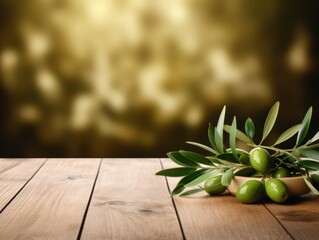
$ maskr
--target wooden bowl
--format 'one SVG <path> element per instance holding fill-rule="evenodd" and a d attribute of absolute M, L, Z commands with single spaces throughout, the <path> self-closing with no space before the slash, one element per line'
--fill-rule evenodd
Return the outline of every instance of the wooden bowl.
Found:
<path fill-rule="evenodd" d="M 302 176 L 298 176 L 296 177 L 278 178 L 283 182 L 284 182 L 288 189 L 290 196 L 298 196 L 309 193 L 310 191 L 309 187 L 307 185 L 304 180 Z M 256 180 L 260 181 L 263 179 L 261 178 L 252 177 L 234 176 L 231 183 L 228 187 L 228 190 L 232 195 L 236 195 L 237 188 L 244 183 L 249 180 Z"/>

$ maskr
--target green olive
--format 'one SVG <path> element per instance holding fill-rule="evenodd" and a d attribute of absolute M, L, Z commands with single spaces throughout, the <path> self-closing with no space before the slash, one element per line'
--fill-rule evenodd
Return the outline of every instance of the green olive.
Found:
<path fill-rule="evenodd" d="M 288 200 L 289 197 L 288 190 L 287 186 L 281 181 L 279 179 L 273 178 L 271 179 L 270 179 L 265 183 L 265 187 L 266 191 L 268 197 L 275 202 L 280 203 L 282 203 Z"/>
<path fill-rule="evenodd" d="M 222 175 L 219 175 L 210 179 L 205 182 L 204 187 L 205 191 L 211 195 L 218 195 L 226 191 L 226 187 L 221 184 L 221 181 Z"/>
<path fill-rule="evenodd" d="M 273 175 L 274 178 L 280 178 L 291 177 L 291 174 L 289 170 L 285 168 L 281 167 L 279 167 L 275 172 Z"/>
<path fill-rule="evenodd" d="M 256 171 L 263 173 L 267 173 L 270 170 L 272 165 L 272 161 L 268 152 L 264 149 L 258 147 L 251 150 L 249 156 L 251 166 L 256 169 Z"/>
<path fill-rule="evenodd" d="M 311 174 L 311 182 L 316 189 L 319 190 L 319 172 L 318 172 Z"/>
<path fill-rule="evenodd" d="M 244 203 L 249 203 L 247 204 L 259 202 L 264 196 L 265 191 L 264 186 L 260 181 L 256 180 L 249 180 L 241 185 L 237 190 L 236 194 L 236 198 L 241 202 Z"/>

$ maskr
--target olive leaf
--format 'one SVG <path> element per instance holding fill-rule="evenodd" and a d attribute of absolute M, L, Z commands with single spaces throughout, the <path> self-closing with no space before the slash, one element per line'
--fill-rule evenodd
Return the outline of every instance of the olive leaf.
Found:
<path fill-rule="evenodd" d="M 273 145 L 274 146 L 279 144 L 289 139 L 293 136 L 299 131 L 301 124 L 298 124 L 286 130 L 285 132 L 281 134 L 277 140 Z"/>
<path fill-rule="evenodd" d="M 264 140 L 268 135 L 272 129 L 274 125 L 277 118 L 278 113 L 279 109 L 279 104 L 278 100 L 272 107 L 269 112 L 265 122 L 263 132 L 262 139 L 260 143 L 262 143 Z"/>
<path fill-rule="evenodd" d="M 297 154 L 295 153 L 286 152 L 285 154 L 288 158 L 289 160 L 295 163 L 299 162 L 301 159 L 300 160 L 299 156 L 295 155 Z M 298 153 L 299 155 L 299 152 Z"/>
<path fill-rule="evenodd" d="M 205 173 L 197 177 L 197 178 L 186 184 L 185 183 L 185 187 L 191 187 L 199 184 L 213 177 L 217 176 L 220 172 L 220 170 L 212 170 L 210 171 Z"/>
<path fill-rule="evenodd" d="M 212 162 L 216 164 L 220 164 L 222 163 L 218 160 L 221 160 L 216 157 L 210 156 L 205 157 L 210 160 Z"/>
<path fill-rule="evenodd" d="M 251 139 L 245 134 L 241 131 L 237 129 L 236 132 L 236 138 L 246 143 L 251 143 Z M 224 130 L 228 133 L 230 133 L 231 128 L 232 127 L 228 125 L 224 125 Z"/>
<path fill-rule="evenodd" d="M 215 128 L 214 135 L 215 136 L 216 150 L 219 152 L 217 153 L 222 153 L 226 152 L 225 145 L 224 147 L 223 141 L 221 137 L 218 132 L 217 128 Z"/>
<path fill-rule="evenodd" d="M 241 168 L 237 168 L 234 172 L 234 175 L 237 176 L 250 176 L 256 172 L 256 170 L 254 168 L 250 167 L 245 167 Z"/>
<path fill-rule="evenodd" d="M 210 160 L 203 156 L 197 153 L 189 151 L 180 150 L 179 153 L 180 153 L 186 158 L 197 163 L 205 164 L 206 165 L 214 165 Z"/>
<path fill-rule="evenodd" d="M 214 169 L 201 169 L 189 175 L 184 177 L 179 181 L 177 185 L 185 185 L 192 181 L 198 177 L 204 174 L 212 171 Z"/>
<path fill-rule="evenodd" d="M 176 185 L 176 186 L 171 193 L 172 196 L 176 195 L 182 192 L 185 188 L 186 187 L 182 184 L 180 185 Z"/>
<path fill-rule="evenodd" d="M 157 175 L 173 177 L 179 177 L 183 176 L 188 175 L 195 172 L 196 170 L 196 168 L 182 167 L 177 167 L 179 168 L 175 168 L 165 169 L 160 171 L 155 174 Z"/>
<path fill-rule="evenodd" d="M 211 144 L 216 151 L 218 151 L 217 148 L 215 140 L 215 135 L 214 128 L 210 125 L 212 124 L 209 124 L 208 133 L 208 137 Z"/>
<path fill-rule="evenodd" d="M 247 135 L 250 139 L 253 139 L 255 135 L 255 126 L 251 118 L 248 118 L 245 123 L 245 131 Z"/>
<path fill-rule="evenodd" d="M 226 106 L 224 106 L 220 114 L 217 124 L 217 131 L 220 137 L 222 142 L 223 142 L 223 129 L 225 116 L 226 110 Z"/>
<path fill-rule="evenodd" d="M 309 127 L 312 116 L 312 107 L 310 107 L 307 112 L 301 124 L 301 126 L 297 136 L 296 146 L 298 146 L 304 139 L 307 134 Z"/>
<path fill-rule="evenodd" d="M 221 164 L 225 166 L 232 167 L 240 167 L 243 165 L 239 163 L 234 163 L 226 160 L 220 159 L 219 158 L 220 164 Z"/>
<path fill-rule="evenodd" d="M 319 160 L 319 152 L 315 150 L 305 149 L 301 150 L 299 150 L 300 153 L 305 156 L 313 159 Z"/>
<path fill-rule="evenodd" d="M 307 142 L 306 145 L 310 144 L 318 140 L 319 140 L 319 130 L 314 136 L 314 137 Z"/>
<path fill-rule="evenodd" d="M 245 155 L 249 155 L 249 153 L 245 150 L 238 148 L 236 148 L 237 154 L 241 155 L 244 154 Z M 231 148 L 227 148 L 229 149 L 226 149 L 226 153 L 231 153 L 232 149 L 231 151 Z"/>
<path fill-rule="evenodd" d="M 304 149 L 312 149 L 319 148 L 319 143 L 311 145 L 306 145 L 305 144 Z"/>
<path fill-rule="evenodd" d="M 194 142 L 189 141 L 185 142 L 191 145 L 193 145 L 208 151 L 214 154 L 217 154 L 217 152 L 213 149 L 203 144 L 202 144 L 195 142 Z"/>
<path fill-rule="evenodd" d="M 221 179 L 221 184 L 224 186 L 229 186 L 232 180 L 233 176 L 234 169 L 228 169 L 223 175 Z"/>
<path fill-rule="evenodd" d="M 204 191 L 204 189 L 200 188 L 196 189 L 193 189 L 185 192 L 179 195 L 180 196 L 184 197 L 187 196 L 198 193 L 199 192 Z"/>
<path fill-rule="evenodd" d="M 169 152 L 167 155 L 172 161 L 179 165 L 187 167 L 199 167 L 200 165 L 191 160 L 190 160 L 182 155 L 182 154 L 177 151 L 173 151 L 175 152 Z"/>
<path fill-rule="evenodd" d="M 222 153 L 224 154 L 220 154 L 216 156 L 218 159 L 222 160 L 226 160 L 227 162 L 234 163 L 240 163 L 240 162 L 237 157 L 236 159 L 232 153 Z"/>
<path fill-rule="evenodd" d="M 213 171 L 210 169 L 200 169 L 193 173 L 184 177 L 178 182 L 176 186 L 171 193 L 172 196 L 176 195 L 180 193 L 186 188 L 185 185 L 190 182 L 197 178 L 198 177 L 208 172 Z"/>
<path fill-rule="evenodd" d="M 245 165 L 250 166 L 251 165 L 250 162 L 249 155 L 247 154 L 241 154 L 239 158 L 238 159 L 239 161 Z"/>
<path fill-rule="evenodd" d="M 238 159 L 236 148 L 236 132 L 237 128 L 236 117 L 234 117 L 233 120 L 231 127 L 229 141 L 233 156 L 236 158 L 234 159 Z"/>
<path fill-rule="evenodd" d="M 319 170 L 319 161 L 307 159 L 308 160 L 299 160 L 298 164 L 299 162 L 299 166 L 300 165 L 304 167 L 309 170 Z"/>

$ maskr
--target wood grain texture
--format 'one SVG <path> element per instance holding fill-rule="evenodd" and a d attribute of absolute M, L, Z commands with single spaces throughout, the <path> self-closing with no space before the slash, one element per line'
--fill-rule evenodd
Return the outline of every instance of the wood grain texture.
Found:
<path fill-rule="evenodd" d="M 76 239 L 80 229 L 81 224 L 91 193 L 101 159 L 49 159 L 32 179 L 19 194 L 0 215 L 0 239 Z"/>
<path fill-rule="evenodd" d="M 311 193 L 310 194 L 304 195 L 290 201 L 286 204 L 267 203 L 266 206 L 290 233 L 294 239 L 309 240 L 314 240 L 319 239 L 319 197 Z"/>
<path fill-rule="evenodd" d="M 234 196 L 227 194 L 224 195 L 211 197 L 204 193 L 193 196 L 185 197 L 174 196 L 175 203 L 186 239 L 243 239 L 247 240 L 250 239 L 254 240 L 263 239 L 292 239 L 284 229 L 262 204 L 249 205 L 239 203 Z M 167 159 L 162 159 L 164 168 L 176 167 L 176 165 Z M 169 185 L 172 190 L 175 186 L 179 179 L 173 178 L 168 178 Z"/>
<path fill-rule="evenodd" d="M 23 187 L 40 167 L 44 163 L 46 159 L 0 159 L 0 213 L 3 209 L 11 200 Z"/>
<path fill-rule="evenodd" d="M 171 198 L 166 185 L 165 178 L 153 175 L 162 168 L 158 159 L 103 159 L 98 179 L 96 185 L 92 200 L 84 226 L 81 239 L 162 239 L 183 239 Z"/>

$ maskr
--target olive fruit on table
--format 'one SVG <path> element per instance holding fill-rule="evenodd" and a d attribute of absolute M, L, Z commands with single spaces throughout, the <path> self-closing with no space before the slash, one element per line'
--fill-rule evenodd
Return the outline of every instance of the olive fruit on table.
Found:
<path fill-rule="evenodd" d="M 241 202 L 251 204 L 249 203 L 254 203 L 258 202 L 264 197 L 265 193 L 264 185 L 259 181 L 257 180 L 249 180 L 241 185 L 237 190 L 236 194 L 236 198 Z"/>
<path fill-rule="evenodd" d="M 270 178 L 272 179 L 267 180 L 265 184 L 265 188 L 267 196 L 272 200 L 275 202 L 280 203 L 282 203 L 288 200 L 289 197 L 288 190 L 287 186 L 281 181 L 280 180 L 275 178 Z"/>

